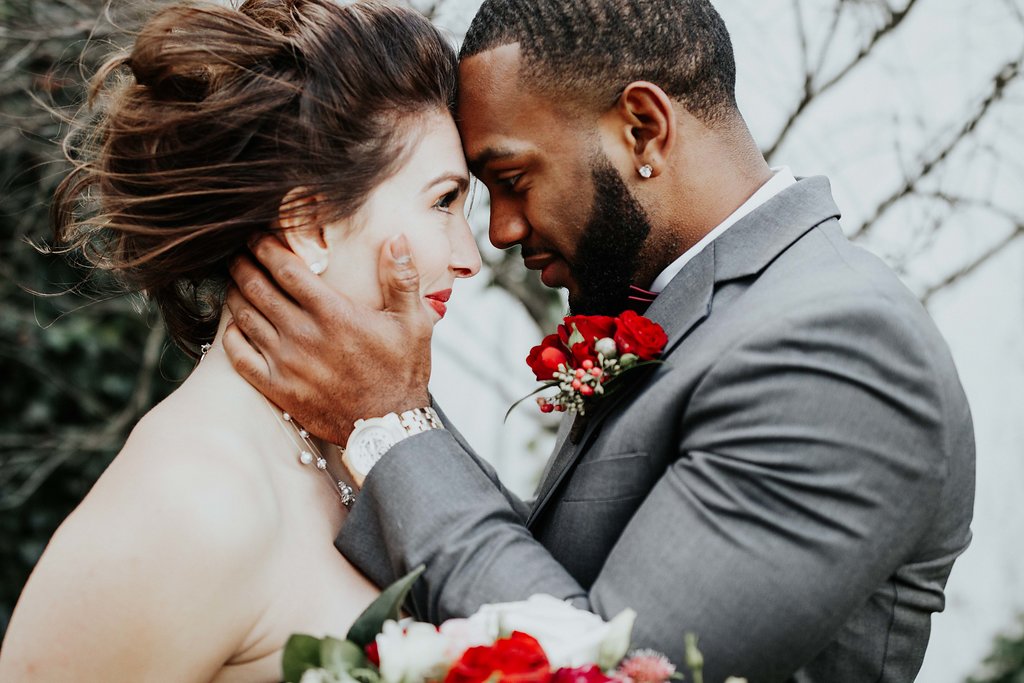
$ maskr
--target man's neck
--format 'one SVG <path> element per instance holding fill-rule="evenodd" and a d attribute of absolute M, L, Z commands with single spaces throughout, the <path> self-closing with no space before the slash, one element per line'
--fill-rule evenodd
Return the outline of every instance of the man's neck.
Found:
<path fill-rule="evenodd" d="M 654 198 L 650 209 L 655 225 L 662 226 L 649 242 L 640 261 L 647 264 L 634 284 L 647 288 L 663 270 L 699 242 L 755 194 L 774 175 L 750 136 L 744 129 L 742 138 L 737 141 L 711 135 L 694 143 L 699 149 L 687 156 L 691 161 L 680 166 L 674 186 L 663 191 L 661 198 Z"/>

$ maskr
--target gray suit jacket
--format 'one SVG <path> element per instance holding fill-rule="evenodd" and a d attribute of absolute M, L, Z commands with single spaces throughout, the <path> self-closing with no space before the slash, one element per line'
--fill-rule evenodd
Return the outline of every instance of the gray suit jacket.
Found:
<path fill-rule="evenodd" d="M 482 604 L 548 592 L 610 617 L 629 606 L 638 611 L 634 641 L 682 660 L 684 632 L 698 633 L 710 682 L 735 673 L 759 681 L 911 682 L 919 669 L 928 639 L 930 614 L 943 609 L 943 589 L 954 560 L 969 544 L 974 491 L 974 445 L 970 413 L 947 347 L 926 312 L 885 265 L 844 239 L 826 178 L 803 179 L 734 225 L 681 271 L 647 312 L 669 335 L 666 363 L 636 378 L 591 413 L 578 441 L 562 440 L 531 510 L 514 498 L 454 431 L 433 431 L 401 442 L 374 468 L 336 543 L 339 549 L 378 584 L 387 584 L 421 562 L 428 568 L 412 594 L 412 607 L 419 617 L 435 621 L 472 612 Z"/>

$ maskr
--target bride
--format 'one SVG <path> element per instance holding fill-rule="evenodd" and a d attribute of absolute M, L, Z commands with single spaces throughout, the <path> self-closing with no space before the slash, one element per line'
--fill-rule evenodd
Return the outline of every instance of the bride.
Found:
<path fill-rule="evenodd" d="M 416 12 L 370 1 L 341 6 L 332 0 L 248 0 L 236 10 L 213 4 L 181 4 L 160 10 L 140 31 L 130 54 L 113 58 L 96 77 L 92 89 L 104 112 L 78 140 L 75 167 L 54 198 L 58 237 L 68 248 L 85 248 L 99 266 L 117 271 L 132 291 L 142 291 L 159 306 L 173 339 L 203 359 L 182 386 L 145 416 L 93 490 L 54 535 L 17 603 L 0 656 L 0 681 L 279 681 L 280 653 L 290 633 L 342 634 L 378 591 L 332 547 L 353 496 L 336 448 L 311 438 L 234 372 L 219 343 L 228 319 L 222 312 L 229 263 L 254 236 L 272 231 L 333 287 L 366 306 L 386 307 L 378 275 L 379 257 L 414 258 L 420 275 L 423 306 L 439 320 L 455 279 L 476 274 L 480 259 L 463 213 L 468 175 L 450 109 L 456 85 L 456 55 L 442 36 Z"/>

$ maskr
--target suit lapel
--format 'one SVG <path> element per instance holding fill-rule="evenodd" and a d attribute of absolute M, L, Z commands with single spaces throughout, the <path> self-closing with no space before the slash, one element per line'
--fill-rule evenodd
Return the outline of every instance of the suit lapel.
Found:
<path fill-rule="evenodd" d="M 826 220 L 839 217 L 839 211 L 832 199 L 828 180 L 822 176 L 802 180 L 780 193 L 738 222 L 691 260 L 669 284 L 647 311 L 646 316 L 663 327 L 669 339 L 663 354 L 667 356 L 711 313 L 716 284 L 759 273 L 800 237 Z M 627 384 L 620 392 L 599 403 L 587 417 L 574 419 L 586 421 L 579 440 L 564 437 L 546 472 L 527 523 L 528 528 L 536 521 L 576 462 L 586 450 L 601 424 L 621 401 L 633 394 L 635 387 L 629 384 L 632 379 L 627 375 L 623 379 Z"/>
<path fill-rule="evenodd" d="M 714 255 L 712 244 L 685 267 L 651 306 L 646 316 L 661 325 L 669 337 L 666 352 L 677 344 L 706 317 L 709 311 L 714 282 Z M 577 440 L 565 439 L 554 457 L 541 486 L 528 522 L 528 526 L 535 520 L 586 447 L 599 426 L 632 391 L 641 379 L 627 374 L 620 380 L 626 384 L 620 390 L 601 401 L 584 417 L 576 416 L 576 421 L 585 420 L 582 436 Z M 643 374 L 645 370 L 635 370 L 636 374 Z"/>

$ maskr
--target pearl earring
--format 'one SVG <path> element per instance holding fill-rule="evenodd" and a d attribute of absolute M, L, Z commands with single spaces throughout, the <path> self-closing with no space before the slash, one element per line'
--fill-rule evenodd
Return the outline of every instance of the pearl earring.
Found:
<path fill-rule="evenodd" d="M 645 179 L 651 178 L 653 173 L 653 167 L 649 164 L 645 164 L 638 169 L 639 175 Z"/>
<path fill-rule="evenodd" d="M 322 274 L 326 270 L 327 266 L 323 263 L 319 261 L 317 261 L 309 265 L 310 270 L 313 274 L 318 276 Z"/>

